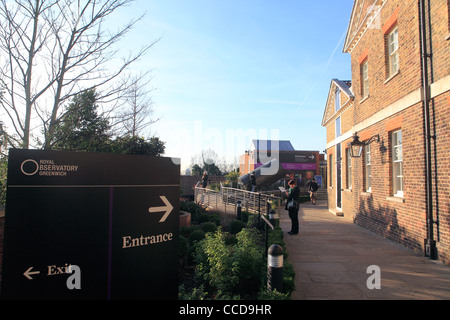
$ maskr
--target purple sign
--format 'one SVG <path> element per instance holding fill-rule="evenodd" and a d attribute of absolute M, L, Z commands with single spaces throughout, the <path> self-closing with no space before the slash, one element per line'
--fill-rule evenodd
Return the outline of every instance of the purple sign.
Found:
<path fill-rule="evenodd" d="M 316 164 L 314 163 L 281 163 L 282 167 L 286 170 L 316 170 Z M 255 169 L 256 169 L 263 165 L 262 163 L 257 163 L 259 164 L 255 164 Z"/>

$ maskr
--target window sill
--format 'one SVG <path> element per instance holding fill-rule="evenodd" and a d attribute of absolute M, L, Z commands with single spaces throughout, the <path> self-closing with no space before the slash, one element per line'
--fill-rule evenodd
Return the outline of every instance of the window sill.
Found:
<path fill-rule="evenodd" d="M 337 208 L 335 209 L 331 209 L 330 207 L 329 212 L 330 212 L 335 215 L 338 216 L 344 216 L 344 214 L 342 210 L 342 209 Z"/>
<path fill-rule="evenodd" d="M 344 189 L 344 192 L 352 192 L 352 189 L 350 188 L 346 189 Z"/>
<path fill-rule="evenodd" d="M 384 84 L 386 84 L 394 78 L 400 73 L 400 70 L 397 71 L 397 72 L 392 75 L 384 81 Z"/>
<path fill-rule="evenodd" d="M 387 202 L 388 201 L 391 201 L 399 203 L 405 203 L 405 202 L 404 198 L 396 196 L 388 196 L 390 197 L 386 197 Z"/>
<path fill-rule="evenodd" d="M 367 100 L 369 97 L 370 99 L 370 94 L 364 97 L 360 100 L 360 104 L 361 104 Z"/>
<path fill-rule="evenodd" d="M 372 193 L 370 192 L 361 192 L 361 194 L 359 195 L 367 197 L 372 197 Z"/>

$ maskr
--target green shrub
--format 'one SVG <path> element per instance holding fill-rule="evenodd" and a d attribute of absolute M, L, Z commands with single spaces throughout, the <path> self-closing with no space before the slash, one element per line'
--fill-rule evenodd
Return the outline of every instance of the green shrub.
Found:
<path fill-rule="evenodd" d="M 184 285 L 180 285 L 179 287 L 179 291 L 178 296 L 179 300 L 204 300 L 206 297 L 207 293 L 204 292 L 204 289 L 202 285 L 200 288 L 193 288 L 192 290 L 188 290 L 188 292 L 186 292 Z"/>
<path fill-rule="evenodd" d="M 220 228 L 216 233 L 212 234 L 208 233 L 203 241 L 199 242 L 197 248 L 195 258 L 197 264 L 195 272 L 197 278 L 206 288 L 210 288 L 216 292 L 224 293 L 233 291 L 234 288 L 237 284 L 238 278 L 233 271 L 232 254 L 232 248 L 225 244 L 225 235 Z"/>
<path fill-rule="evenodd" d="M 256 227 L 258 223 L 258 215 L 245 211 L 241 211 L 241 221 L 232 221 L 226 229 L 229 233 L 223 231 L 220 226 L 221 218 L 218 212 L 206 212 L 194 203 L 190 202 L 182 205 L 185 211 L 198 215 L 192 227 L 180 227 L 180 238 L 179 255 L 194 273 L 195 277 L 191 282 L 186 282 L 190 290 L 185 290 L 184 286 L 180 286 L 179 293 L 179 299 L 250 299 L 273 300 L 288 300 L 295 289 L 295 272 L 292 265 L 287 261 L 287 252 L 282 230 L 278 227 L 269 231 L 269 245 L 277 244 L 283 247 L 284 254 L 283 287 L 282 292 L 267 292 L 266 286 L 267 280 L 267 265 L 266 256 L 263 252 L 265 248 L 261 233 Z M 201 225 L 197 224 L 201 221 Z"/>
<path fill-rule="evenodd" d="M 218 227 L 217 226 L 214 222 L 206 222 L 201 226 L 201 230 L 205 232 L 205 233 L 209 233 L 209 232 L 213 233 L 217 231 Z"/>
<path fill-rule="evenodd" d="M 195 230 L 190 234 L 189 239 L 190 243 L 192 244 L 196 242 L 204 239 L 205 237 L 205 232 L 202 230 Z"/>
<path fill-rule="evenodd" d="M 213 222 L 218 226 L 219 226 L 221 222 L 221 218 L 219 214 L 214 212 L 210 212 L 212 213 L 201 213 L 198 218 L 198 223 Z"/>
<path fill-rule="evenodd" d="M 197 249 L 198 244 L 202 242 L 201 241 L 197 241 L 195 242 L 189 246 L 187 254 L 187 264 L 190 265 L 194 265 L 195 263 L 195 257 Z"/>
<path fill-rule="evenodd" d="M 285 260 L 284 259 L 283 272 L 283 286 L 282 291 L 289 296 L 294 290 L 295 292 L 295 273 L 294 269 L 292 265 L 289 261 Z"/>
<path fill-rule="evenodd" d="M 237 239 L 235 235 L 229 234 L 228 234 L 225 239 L 225 242 L 227 246 L 232 246 L 237 244 Z"/>
<path fill-rule="evenodd" d="M 198 222 L 199 217 L 204 211 L 202 207 L 198 205 L 194 202 L 186 201 L 181 201 L 180 204 L 180 211 L 183 211 L 191 213 L 191 221 L 194 222 Z"/>
<path fill-rule="evenodd" d="M 203 223 L 209 221 L 209 214 L 207 213 L 201 213 L 198 218 L 198 222 L 201 223 Z"/>
<path fill-rule="evenodd" d="M 290 298 L 289 294 L 278 292 L 276 289 L 272 291 L 267 291 L 265 290 L 260 292 L 260 293 L 258 296 L 258 300 L 290 300 Z"/>
<path fill-rule="evenodd" d="M 255 298 L 261 286 L 261 282 L 263 274 L 267 267 L 264 261 L 263 250 L 259 245 L 261 238 L 261 234 L 255 229 L 244 228 L 243 230 L 236 235 L 237 243 L 234 247 L 234 263 L 236 266 L 239 281 L 238 286 L 238 293 L 240 293 L 242 298 Z"/>
<path fill-rule="evenodd" d="M 198 228 L 195 226 L 183 226 L 181 227 L 180 228 L 180 235 L 185 236 L 183 237 L 189 238 L 190 234 L 195 230 Z"/>
<path fill-rule="evenodd" d="M 215 226 L 220 226 L 221 224 L 221 219 L 220 214 L 216 213 L 215 214 L 211 214 L 209 217 L 209 221 L 212 222 L 213 222 L 217 225 Z"/>
<path fill-rule="evenodd" d="M 258 214 L 254 214 L 250 213 L 248 216 L 248 220 L 246 224 L 246 227 L 249 228 L 256 228 L 258 226 L 258 222 L 259 218 Z"/>
<path fill-rule="evenodd" d="M 179 237 L 179 256 L 180 258 L 184 258 L 187 254 L 188 250 L 188 242 L 187 238 L 181 235 Z"/>
<path fill-rule="evenodd" d="M 235 234 L 239 233 L 244 227 L 245 226 L 243 222 L 239 220 L 235 220 L 231 222 L 229 227 L 230 229 L 230 233 Z"/>
<path fill-rule="evenodd" d="M 249 218 L 250 213 L 247 211 L 241 211 L 241 220 L 243 223 L 247 223 Z"/>
<path fill-rule="evenodd" d="M 261 281 L 265 266 L 262 249 L 259 245 L 261 237 L 259 233 L 253 229 L 244 229 L 235 236 L 237 241 L 235 245 L 227 245 L 227 235 L 219 228 L 216 233 L 208 233 L 203 241 L 198 242 L 195 258 L 197 264 L 195 272 L 200 284 L 211 290 L 214 294 L 214 298 L 228 298 L 232 297 L 251 298 L 256 298 L 261 286 Z"/>
<path fill-rule="evenodd" d="M 283 232 L 281 228 L 277 227 L 277 228 L 269 230 L 268 239 L 268 245 L 269 247 L 274 244 L 280 245 L 283 249 L 284 254 L 284 258 L 286 259 L 288 255 L 287 253 L 286 246 L 284 239 Z"/>

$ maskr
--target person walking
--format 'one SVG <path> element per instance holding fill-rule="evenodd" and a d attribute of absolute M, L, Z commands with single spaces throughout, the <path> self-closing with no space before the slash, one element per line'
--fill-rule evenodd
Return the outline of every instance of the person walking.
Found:
<path fill-rule="evenodd" d="M 291 230 L 287 233 L 291 235 L 299 234 L 299 222 L 298 218 L 299 206 L 299 201 L 300 191 L 295 180 L 294 179 L 289 181 L 288 185 L 290 186 L 289 191 L 286 191 L 287 198 L 286 209 L 289 213 L 289 217 L 291 220 Z"/>
<path fill-rule="evenodd" d="M 319 187 L 319 186 L 315 180 L 315 178 L 312 178 L 312 180 L 309 185 L 309 191 L 312 204 L 315 205 L 316 203 L 316 194 Z"/>

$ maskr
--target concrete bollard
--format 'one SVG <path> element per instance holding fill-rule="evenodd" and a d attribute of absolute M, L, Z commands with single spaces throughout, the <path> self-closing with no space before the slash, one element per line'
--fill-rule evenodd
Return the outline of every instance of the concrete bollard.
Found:
<path fill-rule="evenodd" d="M 268 268 L 267 287 L 268 291 L 273 291 L 275 288 L 278 292 L 282 292 L 283 277 L 283 250 L 281 246 L 274 244 L 269 248 L 268 253 Z"/>

